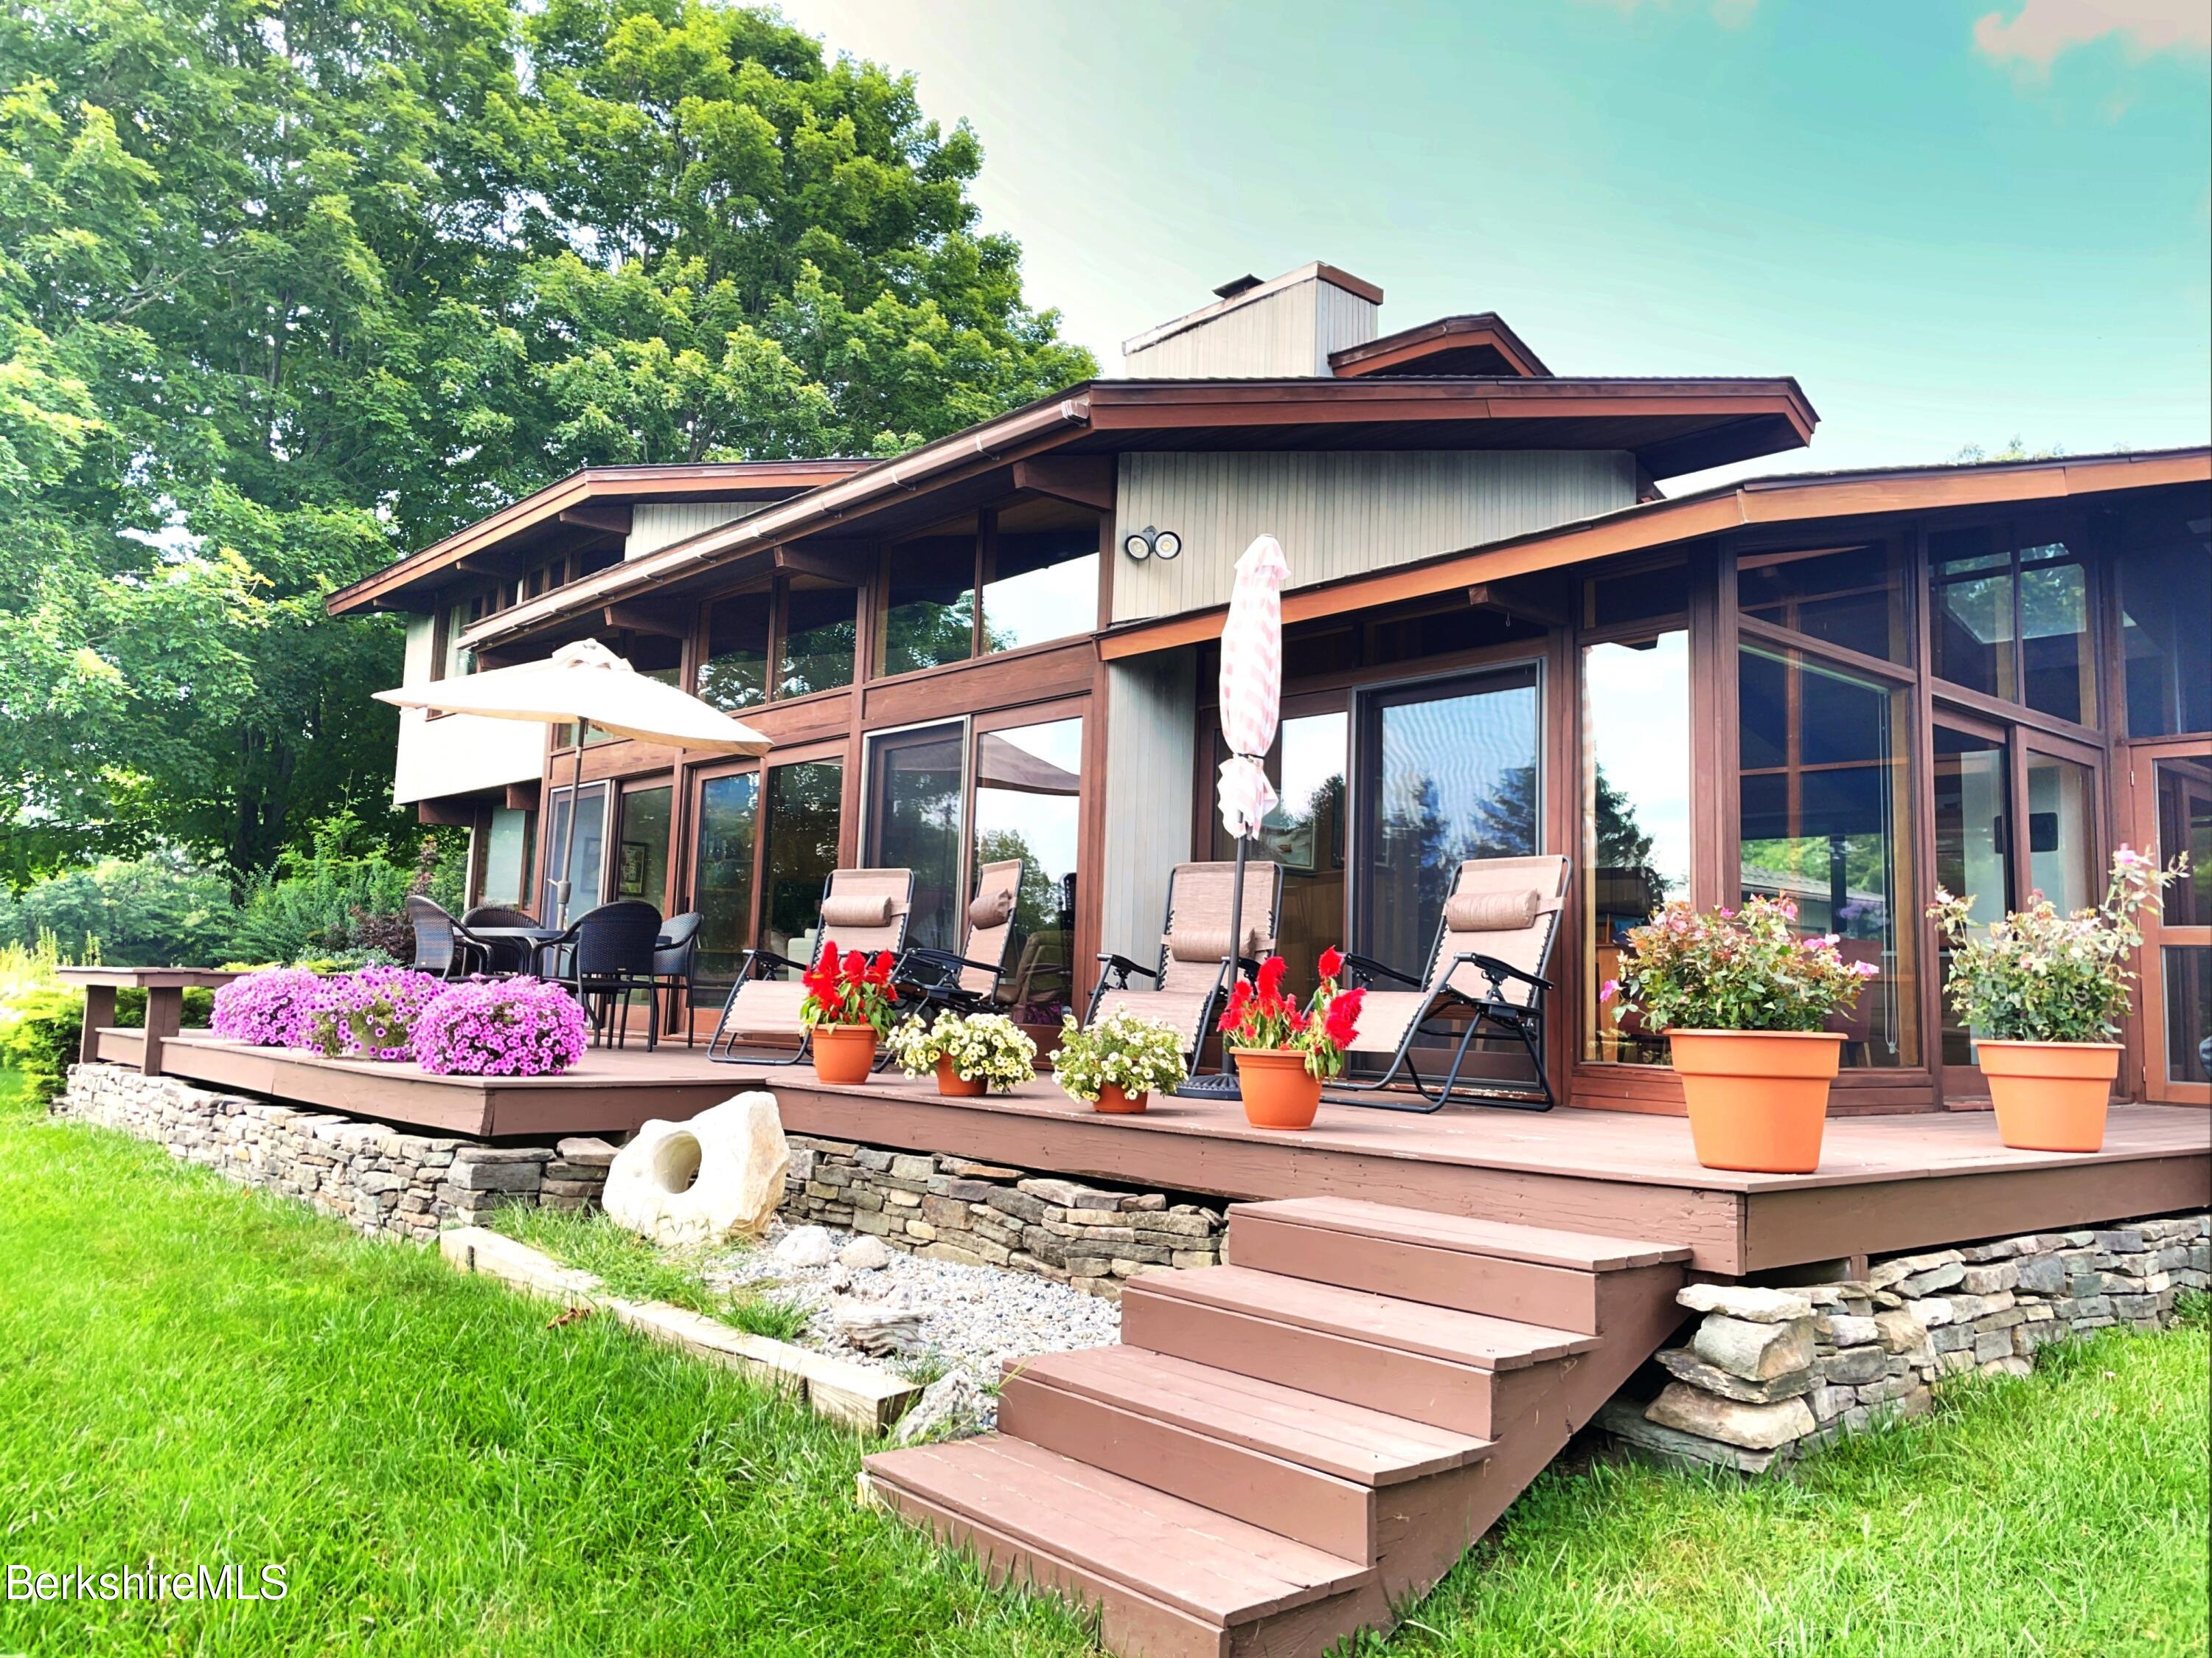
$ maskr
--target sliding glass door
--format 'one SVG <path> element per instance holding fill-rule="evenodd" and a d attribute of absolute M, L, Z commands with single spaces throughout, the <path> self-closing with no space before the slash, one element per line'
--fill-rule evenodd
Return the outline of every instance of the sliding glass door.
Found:
<path fill-rule="evenodd" d="M 865 861 L 869 867 L 908 869 L 915 874 L 915 888 L 908 936 L 911 944 L 956 952 L 963 942 L 960 917 L 965 842 L 963 833 L 965 727 L 956 722 L 875 736 L 870 740 Z"/>
<path fill-rule="evenodd" d="M 1355 921 L 1360 949 L 1408 973 L 1424 972 L 1458 865 L 1468 859 L 1532 854 L 1541 849 L 1540 675 L 1535 664 L 1372 691 L 1358 700 Z"/>

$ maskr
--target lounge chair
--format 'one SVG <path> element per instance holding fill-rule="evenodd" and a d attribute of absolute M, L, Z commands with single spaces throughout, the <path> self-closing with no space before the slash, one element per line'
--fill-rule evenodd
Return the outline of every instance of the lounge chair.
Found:
<path fill-rule="evenodd" d="M 1389 1055 L 1387 1068 L 1375 1079 L 1333 1082 L 1323 1097 L 1334 1102 L 1429 1113 L 1450 1102 L 1548 1110 L 1555 1101 L 1542 1051 L 1545 998 L 1553 986 L 1542 977 L 1552 951 L 1571 864 L 1565 856 L 1539 856 L 1471 860 L 1462 864 L 1445 905 L 1426 973 L 1419 978 L 1365 956 L 1346 954 L 1347 982 L 1367 986 L 1352 1055 Z M 1535 1069 L 1534 1083 L 1461 1076 L 1470 1049 L 1478 1037 L 1517 1039 Z M 1438 1022 L 1459 1027 L 1442 1035 L 1450 1050 L 1449 1066 L 1438 1085 L 1421 1076 L 1414 1061 L 1415 1044 L 1427 1027 Z M 1401 1082 L 1412 1084 L 1413 1097 L 1376 1098 Z M 1412 988 L 1376 991 L 1377 978 Z"/>
<path fill-rule="evenodd" d="M 744 952 L 709 1042 L 708 1058 L 721 1063 L 771 1065 L 794 1064 L 809 1052 L 811 1033 L 800 1017 L 806 991 L 796 976 L 809 966 L 759 946 Z M 825 885 L 814 948 L 829 940 L 845 951 L 902 953 L 915 879 L 907 869 L 854 869 L 833 871 Z M 793 1051 L 772 1057 L 738 1050 L 741 1041 L 758 1038 L 795 1042 Z"/>
<path fill-rule="evenodd" d="M 981 865 L 967 917 L 967 932 L 963 948 L 956 954 L 924 946 L 908 946 L 894 975 L 903 993 L 910 989 L 926 1009 L 951 1008 L 965 1012 L 988 1010 L 998 1005 L 1007 954 L 1015 930 L 1015 909 L 1024 868 L 1023 860 L 1018 858 Z"/>
<path fill-rule="evenodd" d="M 1085 1026 L 1125 1009 L 1167 1024 L 1178 1032 L 1188 1068 L 1194 1064 L 1231 972 L 1231 905 L 1236 865 L 1226 861 L 1178 864 L 1171 874 L 1165 923 L 1156 966 L 1147 967 L 1117 954 L 1100 955 L 1102 971 L 1085 1011 Z M 1249 968 L 1273 949 L 1281 891 L 1281 868 L 1269 860 L 1248 862 L 1241 921 L 1245 936 L 1234 954 Z M 1149 990 L 1130 986 L 1132 973 L 1153 981 Z"/>

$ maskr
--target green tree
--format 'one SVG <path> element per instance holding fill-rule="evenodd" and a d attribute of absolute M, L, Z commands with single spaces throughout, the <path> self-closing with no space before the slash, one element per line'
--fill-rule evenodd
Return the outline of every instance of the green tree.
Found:
<path fill-rule="evenodd" d="M 394 842 L 414 833 L 385 803 L 397 716 L 363 693 L 399 675 L 399 631 L 389 620 L 326 620 L 329 592 L 582 464 L 895 450 L 1032 399 L 1093 369 L 1021 296 L 1017 248 L 976 233 L 966 190 L 981 160 L 975 135 L 923 120 L 909 79 L 849 59 L 825 65 L 818 43 L 766 12 L 663 0 L 59 0 L 0 18 L 0 767 L 23 783 L 0 810 L 8 877 L 165 842 L 218 858 L 242 881 L 333 813 L 353 810 Z"/>

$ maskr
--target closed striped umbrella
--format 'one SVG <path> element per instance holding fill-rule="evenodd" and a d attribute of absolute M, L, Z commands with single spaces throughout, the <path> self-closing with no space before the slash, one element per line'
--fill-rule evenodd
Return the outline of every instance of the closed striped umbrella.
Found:
<path fill-rule="evenodd" d="M 1261 534 L 1252 542 L 1235 566 L 1235 583 L 1221 639 L 1218 689 L 1221 728 L 1231 756 L 1221 767 L 1218 794 L 1223 822 L 1231 834 L 1242 838 L 1256 834 L 1278 797 L 1265 774 L 1263 759 L 1274 741 L 1279 721 L 1281 679 L 1280 592 L 1290 574 L 1281 547 L 1272 535 Z"/>

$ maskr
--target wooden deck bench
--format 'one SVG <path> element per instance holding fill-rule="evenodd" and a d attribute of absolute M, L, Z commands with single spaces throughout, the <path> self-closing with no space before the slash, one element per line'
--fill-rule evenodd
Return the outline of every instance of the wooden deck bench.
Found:
<path fill-rule="evenodd" d="M 100 1031 L 115 1024 L 118 991 L 130 987 L 147 991 L 146 1017 L 138 1066 L 144 1075 L 161 1076 L 163 1044 L 182 1029 L 184 991 L 191 988 L 217 989 L 240 975 L 237 972 L 177 967 L 65 966 L 58 970 L 64 980 L 84 987 L 86 1004 L 78 1057 L 80 1064 L 99 1061 Z"/>

